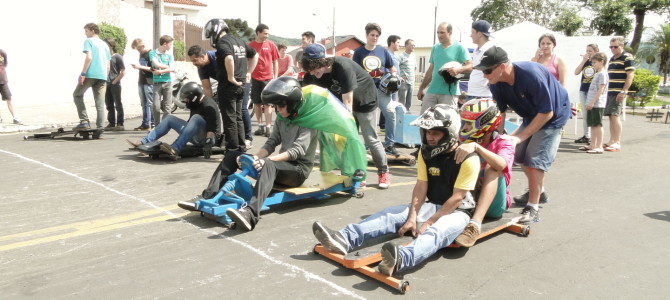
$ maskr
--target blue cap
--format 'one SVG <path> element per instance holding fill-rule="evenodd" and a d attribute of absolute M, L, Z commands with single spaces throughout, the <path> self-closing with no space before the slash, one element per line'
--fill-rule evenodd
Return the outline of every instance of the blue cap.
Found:
<path fill-rule="evenodd" d="M 473 29 L 483 34 L 488 37 L 491 37 L 491 33 L 489 31 L 491 27 L 491 25 L 488 21 L 484 20 L 477 20 L 479 21 L 475 21 L 472 25 L 472 29 Z"/>
<path fill-rule="evenodd" d="M 326 52 L 326 48 L 322 45 L 318 43 L 312 43 L 314 44 L 310 44 L 305 47 L 303 53 L 303 57 L 307 57 L 311 59 L 315 59 L 324 58 L 326 57 L 325 52 Z"/>

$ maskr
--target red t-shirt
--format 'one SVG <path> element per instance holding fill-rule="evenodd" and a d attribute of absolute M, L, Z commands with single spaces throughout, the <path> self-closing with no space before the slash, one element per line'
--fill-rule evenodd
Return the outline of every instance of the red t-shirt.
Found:
<path fill-rule="evenodd" d="M 255 41 L 251 41 L 248 45 L 256 50 L 259 56 L 258 62 L 254 70 L 251 75 L 253 79 L 260 81 L 264 81 L 273 79 L 273 62 L 279 58 L 278 50 L 275 45 L 272 41 L 267 40 L 262 43 L 259 43 Z"/>

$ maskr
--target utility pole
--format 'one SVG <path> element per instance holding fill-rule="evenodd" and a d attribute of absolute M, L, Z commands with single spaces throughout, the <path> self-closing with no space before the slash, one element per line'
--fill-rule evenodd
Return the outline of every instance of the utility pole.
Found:
<path fill-rule="evenodd" d="M 163 0 L 153 0 L 153 49 L 159 48 L 159 42 L 161 34 L 161 25 L 162 15 L 164 11 Z"/>
<path fill-rule="evenodd" d="M 261 0 L 259 0 L 258 3 L 258 24 L 259 24 L 263 23 L 261 21 L 261 10 L 262 12 L 261 8 L 262 6 L 261 4 Z"/>
<path fill-rule="evenodd" d="M 333 56 L 336 56 L 336 45 L 335 28 L 335 7 L 333 7 L 333 23 L 332 27 L 333 43 Z"/>

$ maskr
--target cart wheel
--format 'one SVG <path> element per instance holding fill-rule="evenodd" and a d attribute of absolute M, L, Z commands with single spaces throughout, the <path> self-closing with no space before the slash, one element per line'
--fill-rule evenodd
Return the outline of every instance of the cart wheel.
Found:
<path fill-rule="evenodd" d="M 153 160 L 157 160 L 159 159 L 159 155 L 157 154 L 150 154 L 150 158 Z"/>
<path fill-rule="evenodd" d="M 408 163 L 411 167 L 412 166 L 416 165 L 416 159 L 414 158 L 410 159 L 409 158 Z"/>
<path fill-rule="evenodd" d="M 201 217 L 205 217 L 205 216 L 204 212 L 200 211 L 200 215 Z"/>
<path fill-rule="evenodd" d="M 527 225 L 522 228 L 522 236 L 527 237 L 529 236 L 530 232 L 530 226 Z"/>
<path fill-rule="evenodd" d="M 232 230 L 236 229 L 237 228 L 237 224 L 235 222 L 231 222 L 228 227 Z"/>
<path fill-rule="evenodd" d="M 358 191 L 357 193 L 356 191 L 355 197 L 358 198 L 363 198 L 365 194 L 363 191 Z"/>
<path fill-rule="evenodd" d="M 95 133 L 92 135 L 92 139 L 99 139 L 100 137 L 100 133 Z"/>
<path fill-rule="evenodd" d="M 316 247 L 321 244 L 315 244 L 312 251 L 314 255 L 315 254 L 318 254 L 317 250 L 316 252 Z"/>
<path fill-rule="evenodd" d="M 409 288 L 409 282 L 405 280 L 402 280 L 398 289 L 399 290 L 401 294 L 405 294 L 406 292 Z"/>
<path fill-rule="evenodd" d="M 23 138 L 24 140 L 28 140 L 28 136 L 26 135 L 24 135 Z"/>
<path fill-rule="evenodd" d="M 84 140 L 89 140 L 90 138 L 90 136 L 88 132 L 80 132 L 80 134 Z"/>

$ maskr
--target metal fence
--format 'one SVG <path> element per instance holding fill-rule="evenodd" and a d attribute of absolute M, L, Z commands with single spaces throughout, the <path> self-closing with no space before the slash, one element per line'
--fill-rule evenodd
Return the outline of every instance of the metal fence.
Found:
<path fill-rule="evenodd" d="M 183 55 L 179 55 L 178 53 L 175 53 L 175 58 L 182 57 L 186 60 L 188 59 L 187 54 L 188 48 L 194 45 L 199 45 L 207 51 L 213 49 L 210 44 L 209 40 L 202 40 L 202 27 L 196 25 L 185 21 L 186 20 L 174 20 L 173 27 L 174 36 L 175 40 L 184 41 Z M 178 49 L 175 47 L 174 51 L 179 51 L 182 49 Z"/>

